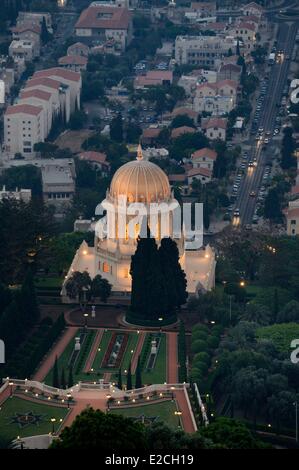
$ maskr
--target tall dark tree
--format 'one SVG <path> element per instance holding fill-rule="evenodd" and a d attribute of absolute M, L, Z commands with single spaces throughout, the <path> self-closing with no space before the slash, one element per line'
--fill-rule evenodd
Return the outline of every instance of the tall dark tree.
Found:
<path fill-rule="evenodd" d="M 162 238 L 159 250 L 160 261 L 166 289 L 167 303 L 167 307 L 164 315 L 170 314 L 174 313 L 176 309 L 179 309 L 182 305 L 186 303 L 188 295 L 186 289 L 187 285 L 186 276 L 179 262 L 179 251 L 176 242 L 170 238 Z"/>
<path fill-rule="evenodd" d="M 161 314 L 166 311 L 167 305 L 167 291 L 162 270 L 159 253 L 155 239 L 150 237 L 148 232 L 147 238 L 139 238 L 137 244 L 137 248 L 135 253 L 132 257 L 130 274 L 132 278 L 131 309 L 134 315 L 144 319 L 157 321 Z"/>
<path fill-rule="evenodd" d="M 68 388 L 66 387 L 65 372 L 64 367 L 62 367 L 61 373 L 60 388 L 64 389 Z"/>
<path fill-rule="evenodd" d="M 16 348 L 20 345 L 21 340 L 23 339 L 24 333 L 24 327 L 22 315 L 20 311 L 18 303 L 14 299 L 4 310 L 0 319 L 0 338 L 4 341 L 6 349 L 6 355 L 8 359 L 11 354 L 15 352 Z"/>
<path fill-rule="evenodd" d="M 136 369 L 135 380 L 135 388 L 137 389 L 142 388 L 142 382 L 141 369 L 140 356 L 138 356 L 138 360 Z"/>
<path fill-rule="evenodd" d="M 122 373 L 121 369 L 119 369 L 118 374 L 118 387 L 121 391 L 122 389 Z"/>
<path fill-rule="evenodd" d="M 58 388 L 59 388 L 60 384 L 59 379 L 58 360 L 57 356 L 56 356 L 53 369 L 53 374 L 52 383 L 53 387 Z"/>
<path fill-rule="evenodd" d="M 73 374 L 73 369 L 71 365 L 70 365 L 69 369 L 68 378 L 68 388 L 70 388 L 74 385 Z"/>
<path fill-rule="evenodd" d="M 293 136 L 293 129 L 290 127 L 286 127 L 283 132 L 284 132 L 284 136 L 282 141 L 281 158 L 281 168 L 285 170 L 290 168 L 292 167 L 296 168 L 296 159 L 294 155 L 295 146 L 295 142 Z"/>
<path fill-rule="evenodd" d="M 130 362 L 127 373 L 127 390 L 131 390 L 132 388 L 132 379 L 131 366 L 131 362 Z"/>
<path fill-rule="evenodd" d="M 46 23 L 45 17 L 43 15 L 43 18 L 41 26 L 41 39 L 43 44 L 46 44 L 49 40 L 50 35 L 49 34 Z"/>
<path fill-rule="evenodd" d="M 122 117 L 121 113 L 117 113 L 119 114 L 114 118 L 112 120 L 110 124 L 110 139 L 114 141 L 120 143 L 123 141 L 123 124 Z"/>
<path fill-rule="evenodd" d="M 34 325 L 38 321 L 40 317 L 40 312 L 36 292 L 32 270 L 29 268 L 26 275 L 25 279 L 22 285 L 20 296 L 21 303 L 20 307 L 23 311 L 24 316 L 28 325 L 30 326 Z"/>

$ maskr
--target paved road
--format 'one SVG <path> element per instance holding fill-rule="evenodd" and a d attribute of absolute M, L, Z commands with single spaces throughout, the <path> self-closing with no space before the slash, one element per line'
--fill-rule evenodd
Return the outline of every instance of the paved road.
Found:
<path fill-rule="evenodd" d="M 262 180 L 267 159 L 267 153 L 263 149 L 263 142 L 261 141 L 252 145 L 251 155 L 257 159 L 257 167 L 253 169 L 249 169 L 247 174 L 243 181 L 238 199 L 236 205 L 240 210 L 240 223 L 245 225 L 251 223 L 254 214 L 256 203 L 256 198 L 249 196 L 252 191 L 257 193 L 262 184 Z M 284 86 L 285 86 L 291 61 L 285 60 L 281 63 L 272 66 L 271 73 L 269 80 L 269 86 L 267 95 L 264 102 L 263 109 L 259 126 L 264 128 L 264 132 L 270 131 L 272 135 L 274 129 L 275 119 L 278 110 L 277 103 L 280 103 Z M 292 55 L 292 51 L 294 46 L 297 26 L 294 22 L 291 26 L 283 22 L 279 27 L 277 40 L 278 44 L 277 49 L 285 51 L 285 55 Z M 267 145 L 273 145 L 273 142 Z"/>

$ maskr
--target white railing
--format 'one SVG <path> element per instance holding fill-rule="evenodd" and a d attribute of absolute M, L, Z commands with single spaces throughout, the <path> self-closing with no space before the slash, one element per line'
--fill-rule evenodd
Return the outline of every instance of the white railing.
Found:
<path fill-rule="evenodd" d="M 199 392 L 198 387 L 196 383 L 193 384 L 193 385 L 195 392 L 196 397 L 201 411 L 203 421 L 205 426 L 208 426 L 209 422 L 204 404 L 203 404 L 200 393 Z"/>
<path fill-rule="evenodd" d="M 66 398 L 71 394 L 72 396 L 77 393 L 84 390 L 105 391 L 112 396 L 116 398 L 123 398 L 125 397 L 132 398 L 142 394 L 150 394 L 156 392 L 175 392 L 175 390 L 185 390 L 189 388 L 189 384 L 155 384 L 137 389 L 127 390 L 128 391 L 119 390 L 118 387 L 111 383 L 106 383 L 102 380 L 97 383 L 86 383 L 80 382 L 72 387 L 67 389 L 61 389 L 49 386 L 43 383 L 37 381 L 6 378 L 1 390 L 6 388 L 8 386 L 16 387 L 18 386 L 25 390 L 32 388 L 38 391 L 52 395 L 57 395 L 62 398 Z"/>

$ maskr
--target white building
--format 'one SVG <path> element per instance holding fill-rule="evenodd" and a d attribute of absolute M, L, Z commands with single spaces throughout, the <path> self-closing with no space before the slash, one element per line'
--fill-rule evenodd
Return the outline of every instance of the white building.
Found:
<path fill-rule="evenodd" d="M 43 22 L 43 19 L 45 19 L 46 26 L 49 33 L 53 34 L 52 19 L 51 14 L 47 12 L 30 12 L 20 11 L 17 18 L 17 26 L 22 26 L 25 24 L 29 24 L 41 26 Z"/>
<path fill-rule="evenodd" d="M 66 162 L 62 165 L 52 162 L 51 164 L 47 164 L 41 167 L 43 198 L 45 203 L 54 206 L 56 211 L 55 215 L 59 217 L 63 215 L 71 202 L 75 192 L 75 182 L 73 170 L 73 167 Z"/>
<path fill-rule="evenodd" d="M 217 153 L 213 150 L 208 148 L 204 148 L 196 151 L 191 155 L 193 168 L 205 168 L 211 171 L 213 170 L 213 167 L 215 162 L 217 158 Z"/>
<path fill-rule="evenodd" d="M 131 12 L 126 8 L 120 7 L 113 5 L 106 5 L 94 3 L 82 12 L 80 17 L 75 26 L 76 35 L 82 41 L 91 43 L 96 41 L 99 42 L 104 42 L 112 39 L 116 41 L 120 50 L 123 51 L 131 41 L 132 37 L 132 19 Z"/>
<path fill-rule="evenodd" d="M 178 206 L 178 202 L 174 198 L 166 174 L 156 165 L 142 158 L 141 152 L 139 149 L 137 160 L 129 162 L 118 169 L 113 178 L 105 200 L 102 204 L 108 211 L 106 216 L 96 226 L 94 247 L 89 247 L 84 241 L 77 252 L 66 277 L 65 283 L 74 271 L 87 271 L 92 278 L 99 274 L 108 280 L 112 285 L 113 293 L 130 293 L 131 287 L 130 267 L 131 261 L 131 256 L 135 253 L 138 235 L 140 230 L 141 223 L 135 223 L 131 220 L 134 216 L 126 215 L 122 221 L 122 215 L 117 215 L 120 201 L 124 201 L 124 207 L 133 202 L 142 202 L 147 208 L 150 203 L 164 203 L 163 213 L 170 216 L 164 228 L 173 237 L 173 232 L 171 210 Z M 180 238 L 176 240 L 180 256 L 180 263 L 186 274 L 187 280 L 187 289 L 190 294 L 198 294 L 198 292 L 211 290 L 214 286 L 215 278 L 215 256 L 213 250 L 208 246 L 204 248 L 188 249 L 183 233 Z M 155 237 L 159 245 L 162 235 L 162 216 L 158 214 Z M 105 228 L 105 221 L 115 233 L 108 237 Z M 134 236 L 128 237 L 129 223 L 133 224 Z M 64 286 L 61 295 L 66 295 Z M 116 220 L 112 215 L 116 210 Z M 123 234 L 119 231 L 123 229 Z"/>
<path fill-rule="evenodd" d="M 62 68 L 57 67 L 39 71 L 34 74 L 33 78 L 48 78 L 59 81 L 61 84 L 70 89 L 70 112 L 73 113 L 76 109 L 80 109 L 80 98 L 81 94 L 82 82 L 81 74 L 77 72 L 62 69 Z"/>
<path fill-rule="evenodd" d="M 232 111 L 236 105 L 238 84 L 231 80 L 225 80 L 214 83 L 206 83 L 197 86 L 194 99 L 194 110 L 201 113 L 205 111 L 215 116 L 218 116 L 226 114 Z"/>
<path fill-rule="evenodd" d="M 223 118 L 209 118 L 205 119 L 202 119 L 202 129 L 210 140 L 217 140 L 219 139 L 225 141 L 226 139 L 227 119 Z"/>
<path fill-rule="evenodd" d="M 6 111 L 4 117 L 4 142 L 5 150 L 9 156 L 13 157 L 17 153 L 21 153 L 23 156 L 31 158 L 34 154 L 34 144 L 45 140 L 45 132 L 46 124 L 45 124 L 43 108 L 40 106 L 35 106 L 27 104 L 18 104 L 20 105 L 9 106 Z"/>
<path fill-rule="evenodd" d="M 175 43 L 175 60 L 180 65 L 184 64 L 204 66 L 217 71 L 224 56 L 228 53 L 230 49 L 233 50 L 235 42 L 234 38 L 229 36 L 219 35 L 217 36 L 177 36 Z"/>
<path fill-rule="evenodd" d="M 39 56 L 40 52 L 40 40 L 41 28 L 39 25 L 29 24 L 24 24 L 11 28 L 13 39 L 14 40 L 22 40 L 29 41 L 35 44 L 35 57 Z"/>
<path fill-rule="evenodd" d="M 58 116 L 59 114 L 64 117 L 65 121 L 68 122 L 70 118 L 71 111 L 70 104 L 70 92 L 69 88 L 63 85 L 57 80 L 50 78 L 45 77 L 35 78 L 35 76 L 30 80 L 26 84 L 25 91 L 34 90 L 40 90 L 48 92 L 52 95 L 52 116 Z"/>
<path fill-rule="evenodd" d="M 36 46 L 34 42 L 26 40 L 13 40 L 10 45 L 9 48 L 9 56 L 15 59 L 15 58 L 19 58 L 23 59 L 27 62 L 29 62 L 33 61 L 33 59 L 39 55 L 39 51 Z"/>
<path fill-rule="evenodd" d="M 55 115 L 55 108 L 53 102 L 53 93 L 38 89 L 26 89 L 20 92 L 20 96 L 17 103 L 20 104 L 31 104 L 35 106 L 39 106 L 43 108 L 45 119 L 45 124 L 46 126 L 45 131 L 45 135 L 48 136 L 52 126 L 53 118 Z"/>
<path fill-rule="evenodd" d="M 29 203 L 31 199 L 31 190 L 29 189 L 20 189 L 16 188 L 15 191 L 7 190 L 5 186 L 4 185 L 0 191 L 0 200 L 9 199 L 13 199 L 27 203 Z"/>

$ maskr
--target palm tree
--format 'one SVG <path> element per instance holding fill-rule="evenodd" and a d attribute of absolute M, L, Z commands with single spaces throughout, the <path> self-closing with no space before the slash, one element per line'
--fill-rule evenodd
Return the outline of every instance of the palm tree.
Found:
<path fill-rule="evenodd" d="M 242 319 L 249 322 L 251 322 L 256 323 L 260 325 L 267 325 L 270 323 L 271 313 L 270 309 L 268 307 L 251 302 L 246 305 L 244 316 L 243 314 Z"/>

